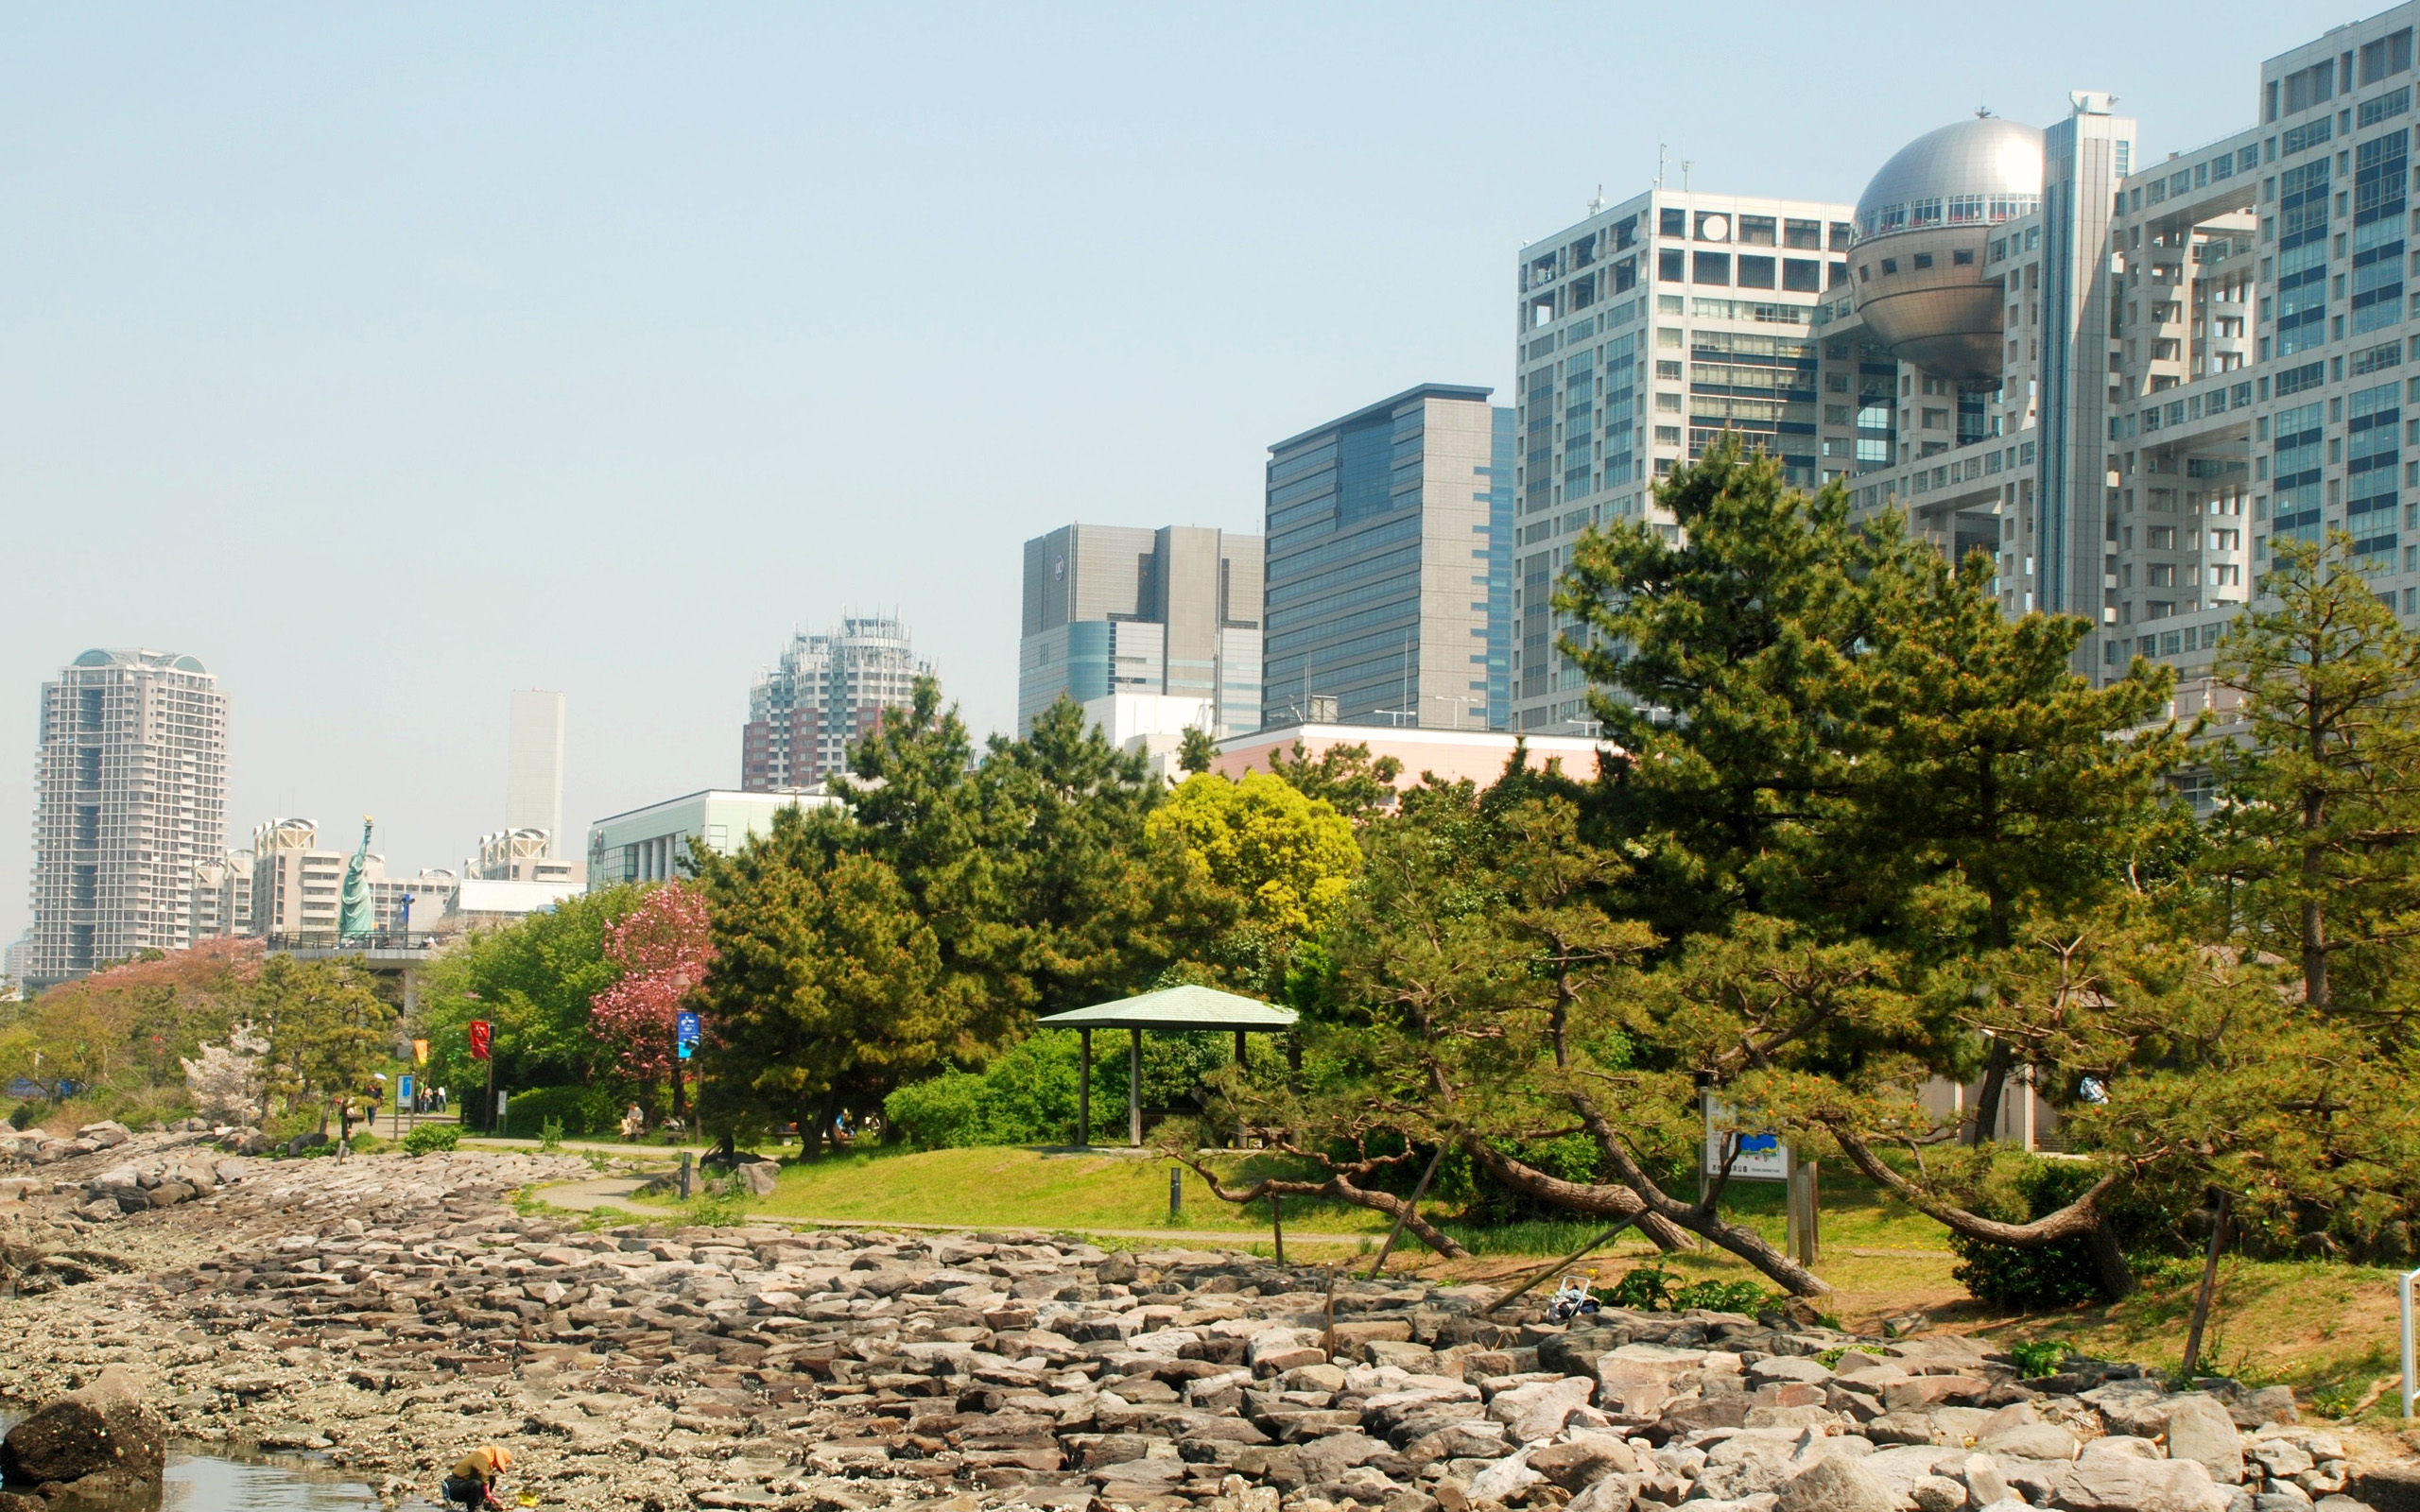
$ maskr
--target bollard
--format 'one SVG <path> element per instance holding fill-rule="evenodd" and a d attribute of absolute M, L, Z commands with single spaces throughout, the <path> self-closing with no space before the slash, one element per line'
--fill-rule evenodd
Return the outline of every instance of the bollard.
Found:
<path fill-rule="evenodd" d="M 691 1197 L 693 1189 L 693 1169 L 691 1153 L 684 1150 L 682 1155 L 679 1180 L 679 1195 L 684 1201 Z"/>
<path fill-rule="evenodd" d="M 1172 1223 L 1181 1220 L 1183 1200 L 1182 1169 L 1171 1165 L 1169 1173 L 1169 1218 Z"/>

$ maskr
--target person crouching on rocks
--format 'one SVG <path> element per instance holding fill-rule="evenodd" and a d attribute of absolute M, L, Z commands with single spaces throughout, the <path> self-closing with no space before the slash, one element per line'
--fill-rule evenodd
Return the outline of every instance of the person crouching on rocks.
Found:
<path fill-rule="evenodd" d="M 446 1504 L 469 1508 L 500 1508 L 506 1504 L 497 1494 L 511 1459 L 509 1451 L 501 1447 L 490 1445 L 475 1449 L 460 1460 L 442 1483 L 441 1491 Z"/>

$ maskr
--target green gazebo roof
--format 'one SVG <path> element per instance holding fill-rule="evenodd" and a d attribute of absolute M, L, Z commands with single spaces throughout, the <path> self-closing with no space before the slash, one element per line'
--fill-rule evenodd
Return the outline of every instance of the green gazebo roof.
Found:
<path fill-rule="evenodd" d="M 1295 1011 L 1199 985 L 1186 985 L 1147 993 L 1124 1000 L 1061 1012 L 1036 1020 L 1037 1025 L 1063 1028 L 1133 1028 L 1178 1031 L 1275 1031 L 1291 1027 L 1299 1018 Z"/>

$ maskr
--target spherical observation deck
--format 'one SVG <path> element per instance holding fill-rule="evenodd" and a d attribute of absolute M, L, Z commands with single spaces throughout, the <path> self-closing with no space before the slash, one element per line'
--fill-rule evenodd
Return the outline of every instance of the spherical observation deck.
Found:
<path fill-rule="evenodd" d="M 1874 177 L 1858 203 L 1851 276 L 1859 315 L 1895 356 L 1930 373 L 1967 384 L 1997 378 L 2003 300 L 1997 281 L 1986 281 L 1985 247 L 1993 227 L 2037 211 L 2043 185 L 2044 134 L 2036 129 L 1980 113 L 1919 137 L 1893 156 Z"/>

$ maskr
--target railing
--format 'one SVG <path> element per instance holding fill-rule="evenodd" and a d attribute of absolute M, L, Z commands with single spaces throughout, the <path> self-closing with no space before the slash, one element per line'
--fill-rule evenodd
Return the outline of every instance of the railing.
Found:
<path fill-rule="evenodd" d="M 426 951 L 435 947 L 441 937 L 433 932 L 379 930 L 365 933 L 343 934 L 334 931 L 272 932 L 266 936 L 267 950 L 279 953 L 304 951 L 362 952 Z"/>

